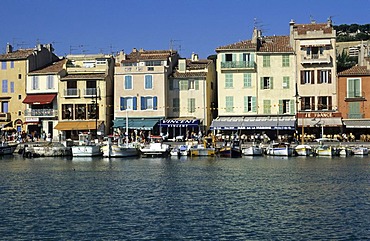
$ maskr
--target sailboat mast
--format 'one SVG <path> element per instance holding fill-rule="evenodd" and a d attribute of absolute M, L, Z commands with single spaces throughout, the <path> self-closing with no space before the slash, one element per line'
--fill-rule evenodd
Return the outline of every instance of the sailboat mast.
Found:
<path fill-rule="evenodd" d="M 126 144 L 128 144 L 128 111 L 126 108 L 126 134 L 125 132 L 126 140 Z"/>

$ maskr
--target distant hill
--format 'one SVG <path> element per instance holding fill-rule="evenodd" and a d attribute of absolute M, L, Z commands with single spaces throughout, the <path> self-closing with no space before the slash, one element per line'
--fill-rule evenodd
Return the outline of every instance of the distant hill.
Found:
<path fill-rule="evenodd" d="M 336 31 L 337 36 L 336 41 L 339 42 L 359 41 L 364 40 L 369 40 L 370 38 L 370 24 L 358 25 L 360 24 L 349 24 L 351 25 L 345 24 L 341 24 L 343 25 L 333 26 L 333 27 Z"/>

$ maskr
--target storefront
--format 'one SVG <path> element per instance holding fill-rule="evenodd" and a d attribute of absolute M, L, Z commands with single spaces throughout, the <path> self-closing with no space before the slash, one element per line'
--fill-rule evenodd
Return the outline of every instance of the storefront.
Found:
<path fill-rule="evenodd" d="M 341 113 L 337 112 L 302 112 L 297 115 L 298 119 L 297 124 L 298 122 L 298 132 L 301 136 L 302 133 L 315 136 L 313 138 L 318 138 L 329 135 L 329 138 L 335 135 L 343 134 L 343 128 L 342 117 Z"/>
<path fill-rule="evenodd" d="M 163 135 L 165 135 L 170 139 L 176 139 L 176 137 L 184 137 L 181 139 L 190 138 L 194 138 L 198 136 L 200 131 L 201 131 L 200 126 L 201 123 L 199 119 L 180 119 L 176 118 L 178 119 L 170 119 L 162 120 L 160 121 L 160 125 L 161 133 L 166 133 Z"/>

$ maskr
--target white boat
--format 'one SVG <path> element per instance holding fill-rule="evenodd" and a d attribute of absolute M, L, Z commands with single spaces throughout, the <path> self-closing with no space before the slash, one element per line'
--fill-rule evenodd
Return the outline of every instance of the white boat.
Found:
<path fill-rule="evenodd" d="M 117 142 L 113 142 L 112 137 L 108 137 L 107 142 L 106 140 L 104 144 L 102 147 L 103 157 L 128 157 L 137 156 L 140 154 L 137 146 L 136 143 L 122 143 L 121 139 L 117 139 L 119 140 Z"/>
<path fill-rule="evenodd" d="M 216 149 L 212 147 L 206 147 L 202 144 L 200 144 L 190 147 L 190 156 L 214 156 L 216 152 Z"/>
<path fill-rule="evenodd" d="M 16 148 L 17 148 L 17 144 L 10 144 L 7 142 L 1 142 L 0 147 L 0 156 L 3 155 L 8 155 L 13 154 Z"/>
<path fill-rule="evenodd" d="M 314 151 L 315 155 L 320 156 L 335 156 L 336 152 L 334 148 L 332 146 L 326 145 L 321 145 L 317 147 L 316 147 Z"/>
<path fill-rule="evenodd" d="M 242 150 L 242 154 L 245 156 L 259 156 L 263 155 L 263 149 L 258 145 L 253 145 L 246 148 L 243 148 Z"/>
<path fill-rule="evenodd" d="M 295 147 L 295 151 L 298 156 L 309 156 L 313 154 L 313 149 L 310 145 L 304 144 L 300 144 Z"/>
<path fill-rule="evenodd" d="M 170 150 L 170 145 L 162 143 L 163 142 L 151 142 L 151 143 L 144 145 L 140 147 L 140 151 L 144 158 L 145 157 L 163 156 L 167 156 L 169 154 Z"/>
<path fill-rule="evenodd" d="M 342 157 L 346 157 L 352 155 L 353 153 L 351 149 L 352 148 L 349 148 L 345 146 L 339 146 L 341 147 L 337 147 L 336 150 L 336 154 Z"/>
<path fill-rule="evenodd" d="M 267 147 L 266 152 L 267 155 L 276 156 L 292 156 L 293 154 L 293 149 L 294 148 L 290 147 L 289 143 L 272 143 Z"/>
<path fill-rule="evenodd" d="M 171 149 L 170 154 L 172 156 L 188 156 L 189 154 L 190 147 L 187 145 L 179 145 L 181 146 L 177 146 Z"/>
<path fill-rule="evenodd" d="M 369 151 L 367 147 L 356 146 L 356 147 L 351 148 L 351 150 L 354 156 L 355 155 L 368 155 Z"/>
<path fill-rule="evenodd" d="M 72 146 L 72 156 L 75 157 L 85 157 L 100 156 L 102 155 L 101 146 L 101 145 L 95 142 L 91 141 L 91 136 L 90 134 L 80 133 L 79 136 L 79 141 L 78 145 Z"/>

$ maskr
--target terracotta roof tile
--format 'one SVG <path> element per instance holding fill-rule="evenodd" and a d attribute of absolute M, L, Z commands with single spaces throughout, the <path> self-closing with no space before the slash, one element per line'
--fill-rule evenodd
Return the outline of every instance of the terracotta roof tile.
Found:
<path fill-rule="evenodd" d="M 192 61 L 191 59 L 186 59 L 186 71 L 184 72 L 179 72 L 177 68 L 172 77 L 179 78 L 187 78 L 202 77 L 206 77 L 208 72 L 207 67 L 213 62 L 212 60 L 204 59 L 200 59 L 196 61 Z M 199 71 L 202 70 L 204 71 Z"/>
<path fill-rule="evenodd" d="M 145 60 L 166 60 L 172 55 L 177 53 L 176 51 L 166 50 L 153 50 L 149 51 L 145 50 L 136 50 L 138 51 L 134 51 L 127 55 L 126 60 L 122 60 L 121 62 L 135 62 Z"/>
<path fill-rule="evenodd" d="M 25 59 L 29 56 L 33 54 L 34 50 L 35 49 L 20 49 L 15 51 L 14 51 L 10 53 L 0 55 L 0 60 L 10 60 Z"/>
<path fill-rule="evenodd" d="M 65 63 L 66 63 L 66 59 L 64 59 L 54 62 L 50 65 L 40 69 L 30 72 L 30 74 L 42 74 L 53 73 L 57 73 L 62 70 Z"/>
<path fill-rule="evenodd" d="M 310 24 L 295 24 L 294 26 L 296 29 L 298 33 L 298 35 L 303 35 L 307 34 L 308 31 L 323 31 L 323 33 L 329 34 L 333 33 L 333 29 L 332 26 L 331 26 L 326 23 L 312 23 Z"/>
<path fill-rule="evenodd" d="M 256 43 L 252 43 L 252 40 L 246 40 L 242 41 L 227 45 L 216 48 L 216 52 L 222 50 L 240 50 L 251 49 L 255 49 L 257 48 L 257 44 Z"/>
<path fill-rule="evenodd" d="M 366 66 L 353 66 L 352 68 L 345 70 L 339 73 L 338 72 L 338 76 L 346 76 L 363 75 L 370 75 L 370 70 L 368 70 Z"/>
<path fill-rule="evenodd" d="M 268 36 L 267 38 L 266 36 L 262 42 L 262 45 L 259 50 L 259 52 L 293 52 L 293 48 L 290 45 L 290 40 L 289 36 Z"/>
<path fill-rule="evenodd" d="M 205 77 L 207 76 L 207 72 L 181 72 L 175 71 L 173 75 L 174 78 L 192 78 L 201 77 Z"/>
<path fill-rule="evenodd" d="M 102 79 L 106 79 L 104 78 L 108 75 L 104 73 L 99 73 L 93 74 L 89 73 L 91 74 L 69 74 L 61 78 L 61 80 L 84 80 L 89 79 L 93 80 Z"/>
<path fill-rule="evenodd" d="M 212 60 L 202 59 L 201 59 L 197 61 L 193 61 L 187 58 L 186 65 L 187 70 L 199 70 L 207 68 L 212 62 Z"/>

